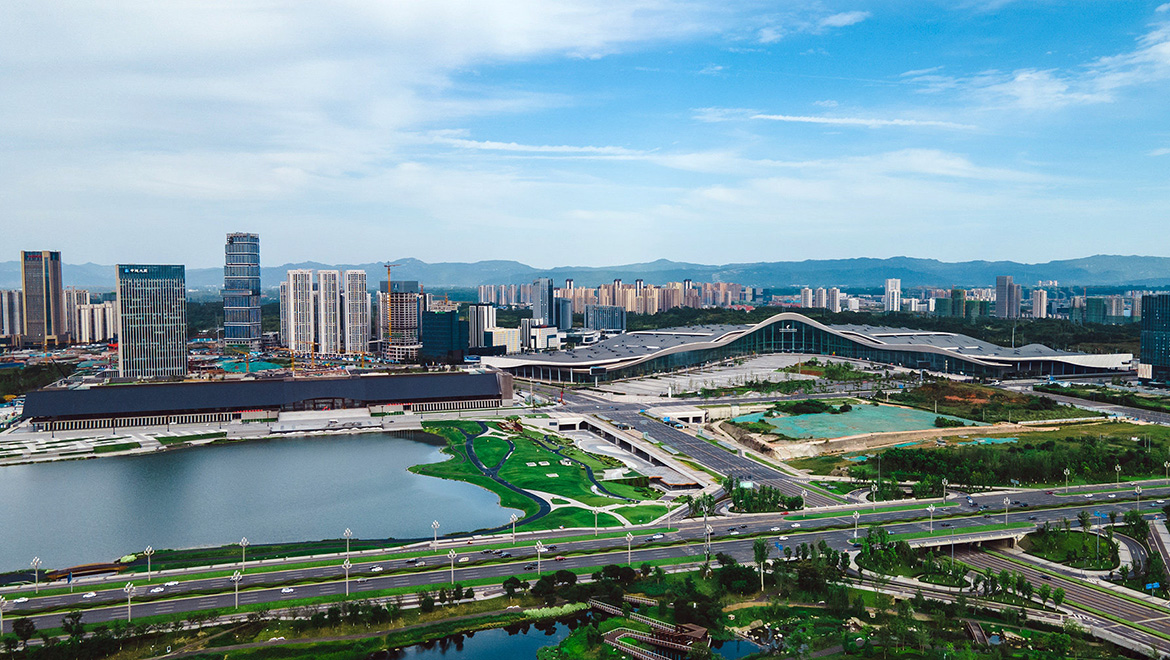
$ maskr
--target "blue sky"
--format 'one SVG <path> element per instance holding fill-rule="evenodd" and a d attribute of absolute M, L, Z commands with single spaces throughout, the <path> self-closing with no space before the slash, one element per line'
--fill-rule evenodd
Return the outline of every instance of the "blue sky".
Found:
<path fill-rule="evenodd" d="M 538 266 L 618 264 L 662 258 L 709 263 L 906 255 L 947 260 L 1006 259 L 1034 262 L 1104 253 L 1170 256 L 1170 3 L 1125 1 L 789 2 L 439 0 L 384 2 L 18 2 L 6 4 L 0 27 L 0 213 L 9 260 L 21 249 L 61 249 L 67 262 L 173 262 L 205 267 L 219 263 L 224 231 L 260 231 L 265 262 L 365 262 L 409 256 L 431 261 L 514 259 Z"/>

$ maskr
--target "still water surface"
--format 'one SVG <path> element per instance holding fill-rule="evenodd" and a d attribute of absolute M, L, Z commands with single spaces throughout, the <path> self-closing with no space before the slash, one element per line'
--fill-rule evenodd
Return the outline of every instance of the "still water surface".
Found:
<path fill-rule="evenodd" d="M 504 525 L 513 510 L 500 507 L 497 496 L 473 485 L 411 474 L 408 467 L 447 459 L 436 446 L 389 433 L 308 438 L 300 437 L 166 452 L 153 455 L 0 467 L 0 571 L 26 568 L 34 556 L 40 556 L 47 568 L 110 560 L 152 545 L 156 549 L 223 545 L 247 537 L 252 544 L 340 537 L 347 526 L 360 538 L 414 538 L 431 536 L 431 521 L 439 520 L 442 534 Z"/>

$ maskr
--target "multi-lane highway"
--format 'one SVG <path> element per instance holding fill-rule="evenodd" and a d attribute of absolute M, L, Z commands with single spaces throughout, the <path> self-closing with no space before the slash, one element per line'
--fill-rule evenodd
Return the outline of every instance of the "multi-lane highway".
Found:
<path fill-rule="evenodd" d="M 474 540 L 472 544 L 444 540 L 435 554 L 422 558 L 426 565 L 420 569 L 407 564 L 406 556 L 375 562 L 355 558 L 350 581 L 351 593 L 356 597 L 369 592 L 393 588 L 438 586 L 450 582 L 449 548 L 470 559 L 466 564 L 456 563 L 455 580 L 465 582 L 483 579 L 502 580 L 511 575 L 531 575 L 534 571 L 523 566 L 535 559 L 534 536 L 511 549 L 512 561 L 500 563 L 494 555 L 483 553 L 484 545 L 507 543 L 511 537 L 505 535 Z M 892 533 L 927 531 L 928 521 L 900 522 L 924 514 L 925 510 L 869 512 L 869 506 L 843 508 L 839 516 L 793 521 L 793 515 L 759 514 L 713 518 L 709 521 L 719 539 L 712 543 L 712 552 L 726 552 L 744 561 L 751 561 L 753 535 L 762 535 L 783 546 L 824 541 L 840 551 L 852 546 L 853 509 L 862 512 L 861 528 L 881 522 Z M 291 568 L 264 573 L 248 572 L 241 582 L 240 604 L 269 603 L 278 608 L 281 602 L 345 593 L 340 555 L 329 565 Z M 179 582 L 154 595 L 148 590 L 174 578 L 169 575 L 157 576 L 148 584 L 133 576 L 140 588 L 136 598 L 156 598 L 149 602 L 138 601 L 133 608 L 135 616 L 178 614 L 205 609 L 230 610 L 234 603 L 233 584 L 222 575 Z M 30 588 L 4 591 L 10 602 L 21 595 L 30 599 L 6 612 L 6 620 L 21 614 L 54 610 L 52 614 L 32 615 L 39 628 L 58 625 L 62 613 L 74 608 L 87 608 L 84 621 L 94 623 L 122 618 L 126 615 L 125 598 L 120 588 L 126 577 L 89 599 L 82 598 L 89 582 L 78 585 L 76 593 L 36 597 Z M 556 541 L 569 532 L 551 532 L 538 537 L 547 545 L 557 545 L 557 549 L 543 556 L 542 569 L 593 567 L 626 561 L 625 538 Z M 1132 507 L 1133 503 L 1116 501 L 1098 493 L 1089 501 L 1079 496 L 1064 498 L 1040 492 L 1015 495 L 1028 508 L 1010 507 L 1008 521 L 1038 524 L 1075 518 L 1079 510 L 1102 511 Z M 632 563 L 677 558 L 701 560 L 705 532 L 702 520 L 691 519 L 657 541 L 644 531 L 634 539 Z M 974 496 L 975 504 L 999 502 L 1000 512 L 979 514 L 965 504 L 936 511 L 935 529 L 950 526 L 957 546 L 963 543 L 965 529 L 1002 522 L 1002 495 Z M 1153 497 L 1170 495 L 1170 488 L 1150 486 Z M 1037 509 L 1055 501 L 1075 506 L 1058 509 Z M 967 511 L 967 517 L 941 518 L 942 512 Z M 374 573 L 374 565 L 384 570 Z"/>

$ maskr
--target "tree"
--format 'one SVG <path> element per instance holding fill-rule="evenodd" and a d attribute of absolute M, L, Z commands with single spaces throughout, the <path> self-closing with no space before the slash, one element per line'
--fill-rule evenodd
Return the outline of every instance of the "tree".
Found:
<path fill-rule="evenodd" d="M 753 550 L 754 560 L 757 565 L 760 575 L 760 587 L 761 593 L 764 589 L 764 564 L 769 557 L 771 550 L 767 540 L 763 538 L 756 538 L 753 543 Z"/>
<path fill-rule="evenodd" d="M 1058 609 L 1064 601 L 1066 595 L 1064 589 L 1060 587 L 1055 589 L 1052 595 L 1052 600 L 1054 604 L 1054 607 Z"/>
<path fill-rule="evenodd" d="M 1052 592 L 1050 585 L 1046 584 L 1042 584 L 1037 590 L 1037 594 L 1041 607 L 1043 607 L 1049 598 Z"/>
<path fill-rule="evenodd" d="M 73 610 L 63 617 L 61 621 L 62 631 L 72 639 L 79 639 L 85 636 L 85 626 L 81 622 L 83 614 L 78 610 Z"/>
<path fill-rule="evenodd" d="M 1078 513 L 1077 518 L 1083 532 L 1087 534 L 1091 526 L 1091 515 L 1087 510 L 1083 510 Z M 1082 547 L 1084 544 L 1086 539 L 1082 538 Z"/>
<path fill-rule="evenodd" d="M 521 589 L 522 582 L 514 576 L 512 576 L 505 580 L 502 586 L 510 600 L 514 595 L 517 590 Z"/>
<path fill-rule="evenodd" d="M 26 651 L 28 641 L 36 634 L 37 630 L 35 623 L 30 619 L 25 618 L 15 619 L 12 625 L 12 632 L 22 641 L 22 646 Z"/>

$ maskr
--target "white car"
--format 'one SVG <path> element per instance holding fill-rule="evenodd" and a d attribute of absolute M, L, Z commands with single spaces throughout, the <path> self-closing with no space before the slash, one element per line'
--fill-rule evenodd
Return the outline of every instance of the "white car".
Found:
<path fill-rule="evenodd" d="M 13 602 L 18 604 L 23 603 L 25 603 L 29 601 L 29 597 L 18 597 L 20 598 L 16 598 Z"/>
<path fill-rule="evenodd" d="M 371 567 L 371 572 L 377 573 L 383 571 L 383 567 L 378 565 Z"/>
<path fill-rule="evenodd" d="M 177 581 L 167 581 L 164 586 L 170 587 L 172 586 L 176 586 L 180 583 Z"/>
<path fill-rule="evenodd" d="M 795 522 L 791 524 L 792 529 L 793 528 L 798 528 L 802 525 L 799 524 L 801 523 Z"/>
<path fill-rule="evenodd" d="M 86 599 L 94 598 L 96 595 L 96 593 L 91 591 L 84 594 L 82 597 Z"/>
<path fill-rule="evenodd" d="M 469 557 L 465 556 L 461 556 L 457 561 L 457 563 L 465 563 L 469 561 Z"/>
<path fill-rule="evenodd" d="M 654 535 L 650 538 L 653 540 L 659 540 L 664 538 L 664 534 L 659 533 Z"/>
<path fill-rule="evenodd" d="M 155 587 L 151 589 L 150 589 L 149 593 L 161 593 L 164 591 L 164 587 L 158 586 L 160 587 Z"/>
<path fill-rule="evenodd" d="M 1158 504 L 1164 504 L 1165 502 L 1165 500 L 1162 500 L 1160 499 L 1155 502 Z"/>
<path fill-rule="evenodd" d="M 1107 496 L 1110 498 L 1115 498 L 1116 496 L 1116 494 L 1115 493 L 1111 493 Z"/>
<path fill-rule="evenodd" d="M 1084 493 L 1084 498 L 1088 499 L 1093 497 L 1093 494 L 1091 493 L 1086 493 L 1085 495 Z"/>
<path fill-rule="evenodd" d="M 289 594 L 294 592 L 294 589 L 290 587 L 286 587 L 281 589 L 281 593 L 284 594 Z"/>
<path fill-rule="evenodd" d="M 786 541 L 790 538 L 788 536 L 784 535 L 781 536 L 777 538 L 779 539 L 776 540 L 782 541 Z"/>
<path fill-rule="evenodd" d="M 736 530 L 732 530 L 730 533 L 730 535 L 739 535 L 739 532 Z"/>
<path fill-rule="evenodd" d="M 779 527 L 774 527 L 771 527 L 769 531 L 772 532 L 778 532 L 782 529 Z"/>

